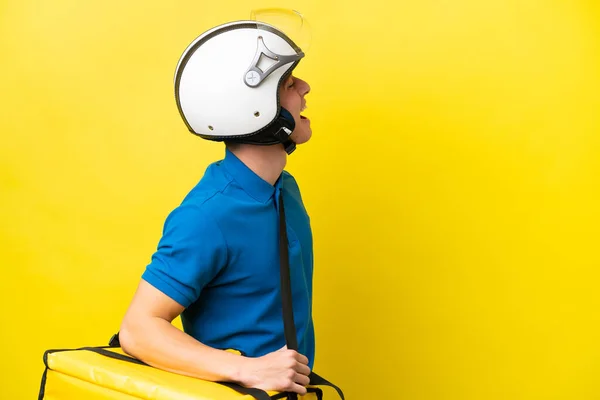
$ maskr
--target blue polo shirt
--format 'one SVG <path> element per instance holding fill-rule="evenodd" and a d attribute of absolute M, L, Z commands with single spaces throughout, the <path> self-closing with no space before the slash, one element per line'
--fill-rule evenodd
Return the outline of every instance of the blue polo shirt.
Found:
<path fill-rule="evenodd" d="M 167 217 L 157 250 L 143 273 L 142 278 L 185 308 L 181 316 L 184 331 L 206 345 L 220 349 L 236 349 L 251 357 L 258 357 L 277 350 L 285 345 L 280 287 L 278 197 L 284 195 L 294 315 L 300 353 L 308 357 L 311 369 L 314 362 L 315 344 L 312 314 L 313 249 L 310 222 L 295 179 L 284 170 L 274 187 L 253 172 L 227 149 L 224 159 L 210 165 L 200 181 Z"/>

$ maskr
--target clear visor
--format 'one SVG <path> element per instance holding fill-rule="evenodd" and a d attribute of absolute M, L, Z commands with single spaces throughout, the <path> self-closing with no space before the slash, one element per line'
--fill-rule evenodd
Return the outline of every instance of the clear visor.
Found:
<path fill-rule="evenodd" d="M 310 46 L 312 38 L 310 25 L 304 16 L 297 11 L 288 9 L 278 8 L 267 8 L 263 9 L 252 10 L 250 18 L 253 21 L 261 22 L 272 26 L 278 29 L 286 35 L 300 48 L 303 53 L 306 53 Z"/>
<path fill-rule="evenodd" d="M 259 30 L 266 32 L 274 28 L 288 37 L 294 44 L 297 47 L 294 54 L 278 54 L 276 47 L 270 48 L 266 45 L 262 34 L 258 34 L 256 51 L 252 61 L 244 76 L 244 80 L 247 86 L 254 88 L 259 87 L 269 76 L 273 72 L 283 66 L 298 61 L 305 56 L 306 49 L 310 46 L 311 38 L 311 30 L 306 20 L 301 14 L 294 10 L 274 8 L 260 9 L 251 11 L 251 20 L 258 22 L 257 26 Z"/>

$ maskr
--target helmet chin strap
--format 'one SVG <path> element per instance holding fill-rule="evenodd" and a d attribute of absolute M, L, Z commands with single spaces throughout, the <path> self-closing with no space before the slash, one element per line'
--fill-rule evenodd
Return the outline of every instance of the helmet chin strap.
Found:
<path fill-rule="evenodd" d="M 233 142 L 257 145 L 273 145 L 278 143 L 282 144 L 287 154 L 292 154 L 296 148 L 296 144 L 290 137 L 295 128 L 295 122 L 292 115 L 285 108 L 281 107 L 280 115 L 269 127 L 250 137 L 230 139 Z"/>
<path fill-rule="evenodd" d="M 296 144 L 290 139 L 290 137 L 295 128 L 295 122 L 293 117 L 289 111 L 285 108 L 281 107 L 280 115 L 276 123 L 280 125 L 280 128 L 275 132 L 275 136 L 283 145 L 285 150 L 288 155 L 293 153 L 296 148 Z"/>
<path fill-rule="evenodd" d="M 283 142 L 282 143 L 283 146 L 285 150 L 288 155 L 292 154 L 296 148 L 296 143 L 291 140 L 289 138 Z"/>

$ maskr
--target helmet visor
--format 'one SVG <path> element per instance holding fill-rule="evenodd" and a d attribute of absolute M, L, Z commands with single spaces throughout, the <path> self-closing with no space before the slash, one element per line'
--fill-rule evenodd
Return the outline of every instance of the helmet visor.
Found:
<path fill-rule="evenodd" d="M 265 8 L 261 9 L 252 10 L 250 19 L 254 21 L 261 22 L 273 26 L 282 32 L 291 39 L 304 54 L 310 47 L 312 38 L 310 25 L 305 17 L 297 11 L 288 9 L 278 8 Z"/>

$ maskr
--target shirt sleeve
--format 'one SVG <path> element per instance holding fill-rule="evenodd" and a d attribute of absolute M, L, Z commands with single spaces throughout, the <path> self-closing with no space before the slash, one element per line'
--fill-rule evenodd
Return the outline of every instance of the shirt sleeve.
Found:
<path fill-rule="evenodd" d="M 143 279 L 181 305 L 186 308 L 196 300 L 205 286 L 220 272 L 227 262 L 227 247 L 222 233 L 215 221 L 204 213 L 198 206 L 181 205 L 170 213 L 165 222 L 162 236 L 149 264 L 142 275 Z"/>

